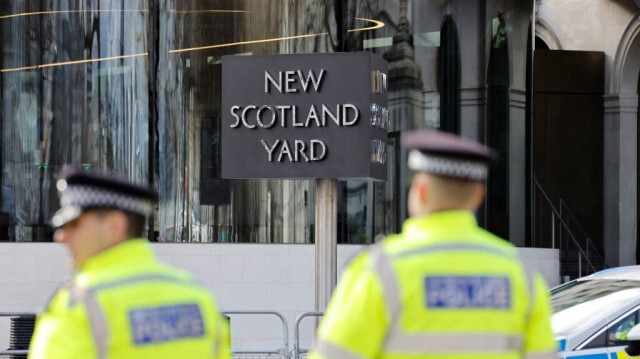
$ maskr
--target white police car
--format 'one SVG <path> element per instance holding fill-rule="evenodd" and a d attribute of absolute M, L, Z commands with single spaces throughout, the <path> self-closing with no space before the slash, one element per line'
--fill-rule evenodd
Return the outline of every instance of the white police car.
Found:
<path fill-rule="evenodd" d="M 609 359 L 640 358 L 634 350 L 636 345 L 640 348 L 640 270 L 640 266 L 631 266 L 608 269 L 567 283 L 551 289 L 551 303 L 553 307 L 552 326 L 560 350 L 559 358 Z M 628 345 L 632 355 L 624 352 Z"/>

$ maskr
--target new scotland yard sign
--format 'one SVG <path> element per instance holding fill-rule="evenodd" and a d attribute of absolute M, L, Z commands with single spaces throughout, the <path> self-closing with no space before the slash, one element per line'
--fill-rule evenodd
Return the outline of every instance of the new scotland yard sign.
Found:
<path fill-rule="evenodd" d="M 389 118 L 386 96 L 386 62 L 378 56 L 367 52 L 347 53 L 250 56 L 229 56 L 222 59 L 222 90 L 221 177 L 226 178 L 272 178 L 289 179 L 312 178 L 369 178 L 386 181 L 387 133 Z"/>

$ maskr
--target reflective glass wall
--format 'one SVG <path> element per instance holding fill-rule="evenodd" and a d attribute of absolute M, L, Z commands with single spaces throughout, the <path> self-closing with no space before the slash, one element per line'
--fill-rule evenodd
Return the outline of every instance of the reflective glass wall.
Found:
<path fill-rule="evenodd" d="M 0 123 L 1 183 L 0 241 L 48 241 L 52 237 L 46 221 L 59 206 L 54 184 L 56 171 L 65 163 L 126 174 L 132 180 L 152 183 L 161 195 L 157 211 L 149 223 L 150 241 L 209 242 L 313 243 L 315 186 L 313 180 L 220 180 L 221 56 L 359 51 L 373 51 L 389 61 L 389 106 L 392 122 L 389 132 L 388 182 L 339 181 L 338 236 L 339 243 L 370 243 L 384 235 L 399 232 L 406 214 L 406 198 L 411 176 L 404 165 L 407 154 L 398 147 L 405 130 L 431 127 L 498 144 L 506 159 L 488 187 L 495 192 L 479 215 L 481 222 L 510 234 L 525 230 L 507 214 L 519 216 L 517 202 L 526 195 L 524 171 L 509 165 L 526 159 L 518 147 L 509 146 L 509 139 L 525 137 L 526 129 L 508 125 L 526 112 L 513 95 L 528 92 L 524 85 L 528 29 L 533 11 L 533 1 L 449 0 L 366 0 L 53 0 L 37 1 L 7 0 L 0 3 L 1 47 L 0 89 L 2 104 Z"/>
<path fill-rule="evenodd" d="M 50 241 L 50 231 L 46 223 L 58 206 L 53 175 L 66 163 L 126 173 L 134 181 L 149 181 L 149 81 L 148 77 L 149 49 L 148 33 L 149 5 L 146 0 L 106 1 L 23 1 L 17 0 L 0 2 L 0 29 L 2 38 L 1 65 L 1 96 L 2 116 L 0 120 L 2 177 L 2 240 L 19 241 Z"/>

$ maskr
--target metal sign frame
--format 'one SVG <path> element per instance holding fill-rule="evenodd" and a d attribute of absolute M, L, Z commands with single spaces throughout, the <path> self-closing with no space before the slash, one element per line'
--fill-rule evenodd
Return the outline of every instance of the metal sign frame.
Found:
<path fill-rule="evenodd" d="M 222 95 L 221 158 L 221 177 L 232 179 L 250 178 L 311 179 L 365 179 L 386 180 L 386 148 L 389 119 L 386 97 L 386 61 L 377 55 L 367 52 L 344 53 L 249 56 L 225 56 L 222 61 L 223 91 Z"/>

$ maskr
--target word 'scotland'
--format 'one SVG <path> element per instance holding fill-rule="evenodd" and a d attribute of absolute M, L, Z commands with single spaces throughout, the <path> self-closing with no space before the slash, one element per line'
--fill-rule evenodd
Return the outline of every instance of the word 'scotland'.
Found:
<path fill-rule="evenodd" d="M 359 108 L 350 102 L 342 104 L 313 104 L 303 108 L 297 105 L 255 105 L 239 106 L 235 105 L 230 107 L 231 122 L 229 128 L 236 129 L 245 128 L 250 130 L 259 129 L 271 129 L 275 127 L 288 128 L 320 128 L 332 126 L 343 127 L 353 126 L 357 124 L 361 116 Z M 308 162 L 321 161 L 327 156 L 327 144 L 321 139 L 317 138 L 305 141 L 301 139 L 280 139 L 273 140 L 259 139 L 265 151 L 265 158 L 270 162 Z M 284 94 L 320 92 L 322 88 L 322 83 L 328 72 L 324 69 L 316 70 L 311 69 L 306 73 L 301 70 L 279 71 L 276 75 L 264 70 L 264 93 L 278 92 Z"/>

